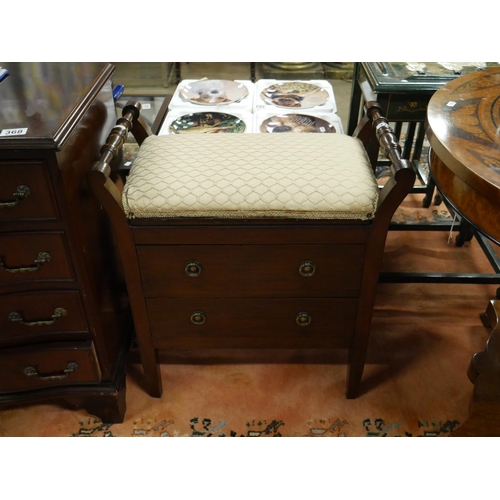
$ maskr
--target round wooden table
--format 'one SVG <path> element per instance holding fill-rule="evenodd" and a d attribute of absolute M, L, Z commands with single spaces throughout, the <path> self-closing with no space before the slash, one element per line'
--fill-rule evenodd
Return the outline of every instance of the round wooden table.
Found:
<path fill-rule="evenodd" d="M 441 193 L 459 213 L 492 240 L 500 244 L 500 67 L 468 74 L 448 83 L 435 92 L 429 103 L 427 112 L 426 133 L 432 148 L 431 163 L 432 174 Z M 474 384 L 474 396 L 469 419 L 451 435 L 458 436 L 500 436 L 500 300 L 491 301 L 482 317 L 484 325 L 493 328 L 485 350 L 474 354 L 468 372 L 469 378 Z"/>
<path fill-rule="evenodd" d="M 451 81 L 435 92 L 428 104 L 426 128 L 426 133 L 432 148 L 431 169 L 438 187 L 460 214 L 493 240 L 500 245 L 500 68 L 493 68 L 468 74 Z"/>

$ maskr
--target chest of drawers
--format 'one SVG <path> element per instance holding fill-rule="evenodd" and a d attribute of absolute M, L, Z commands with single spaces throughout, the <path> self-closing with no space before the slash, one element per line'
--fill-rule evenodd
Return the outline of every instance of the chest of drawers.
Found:
<path fill-rule="evenodd" d="M 108 422 L 123 421 L 125 409 L 124 372 L 129 339 L 130 322 L 127 301 L 122 299 L 123 285 L 114 257 L 114 246 L 108 235 L 106 219 L 99 205 L 90 194 L 85 179 L 86 172 L 99 156 L 102 137 L 116 119 L 110 78 L 114 68 L 110 64 L 64 63 L 1 63 L 11 73 L 0 85 L 0 260 L 0 408 L 13 404 L 63 400 L 80 407 Z"/>
<path fill-rule="evenodd" d="M 136 248 L 152 338 L 156 346 L 160 349 L 205 347 L 210 348 L 349 348 L 356 317 L 362 277 L 366 238 L 362 231 L 350 230 L 346 224 L 343 228 L 304 227 L 298 224 L 288 223 L 275 226 L 260 243 L 257 238 L 266 232 L 266 226 L 240 225 L 214 227 L 206 236 L 195 227 L 160 227 L 167 236 L 151 237 L 151 229 L 144 231 L 144 239 Z M 227 244 L 213 244 L 226 239 Z"/>

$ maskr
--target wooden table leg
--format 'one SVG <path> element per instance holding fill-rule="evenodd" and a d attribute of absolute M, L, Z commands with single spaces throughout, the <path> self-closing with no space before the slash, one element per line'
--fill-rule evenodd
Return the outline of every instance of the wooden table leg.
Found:
<path fill-rule="evenodd" d="M 493 327 L 484 351 L 474 354 L 469 367 L 468 376 L 474 386 L 473 397 L 469 419 L 450 435 L 455 436 L 500 436 L 500 304 L 499 300 L 491 300 L 485 312 L 481 316 L 481 320 L 486 327 Z"/>

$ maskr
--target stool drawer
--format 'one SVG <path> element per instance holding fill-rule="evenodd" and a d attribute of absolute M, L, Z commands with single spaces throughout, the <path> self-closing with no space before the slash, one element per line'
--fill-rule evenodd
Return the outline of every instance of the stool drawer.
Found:
<path fill-rule="evenodd" d="M 0 235 L 0 284 L 54 280 L 72 280 L 73 276 L 66 247 L 64 233 L 51 232 L 45 233 L 25 232 L 23 233 L 6 233 Z"/>
<path fill-rule="evenodd" d="M 46 166 L 43 162 L 7 162 L 0 164 L 0 221 L 17 220 L 15 221 L 30 220 L 57 219 L 57 214 L 56 204 L 51 189 Z"/>
<path fill-rule="evenodd" d="M 358 296 L 364 259 L 365 245 L 340 245 L 150 245 L 137 247 L 142 277 L 144 292 L 147 297 L 178 297 L 229 296 L 254 297 L 263 296 L 286 297 L 347 297 Z"/>
<path fill-rule="evenodd" d="M 5 392 L 35 389 L 60 385 L 96 383 L 101 379 L 100 372 L 93 343 L 89 341 L 77 343 L 52 343 L 33 345 L 26 347 L 0 350 L 0 390 Z"/>
<path fill-rule="evenodd" d="M 348 348 L 354 331 L 357 305 L 357 299 L 267 299 L 262 298 L 252 299 L 237 298 L 217 299 L 209 298 L 177 299 L 158 299 L 147 299 L 151 331 L 156 347 L 176 347 L 181 348 L 214 347 L 317 348 Z"/>
<path fill-rule="evenodd" d="M 73 291 L 38 291 L 36 292 L 26 292 L 9 294 L 0 296 L 0 339 L 11 340 L 32 339 L 32 341 L 40 341 L 49 337 L 70 332 L 86 332 L 88 328 L 79 292 Z"/>

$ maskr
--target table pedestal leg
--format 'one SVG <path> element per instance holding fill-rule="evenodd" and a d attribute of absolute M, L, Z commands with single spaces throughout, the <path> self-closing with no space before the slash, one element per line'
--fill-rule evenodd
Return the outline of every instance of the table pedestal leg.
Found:
<path fill-rule="evenodd" d="M 491 300 L 485 312 L 481 316 L 481 320 L 486 327 L 493 327 L 484 351 L 477 352 L 472 358 L 468 372 L 468 377 L 474 385 L 474 390 L 469 419 L 452 433 L 452 436 L 500 436 L 500 305 L 500 301 Z"/>

